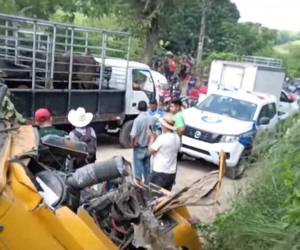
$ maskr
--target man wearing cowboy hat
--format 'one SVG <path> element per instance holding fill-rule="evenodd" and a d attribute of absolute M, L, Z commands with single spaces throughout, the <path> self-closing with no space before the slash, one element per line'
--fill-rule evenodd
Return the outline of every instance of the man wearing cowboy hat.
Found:
<path fill-rule="evenodd" d="M 87 146 L 88 157 L 87 158 L 87 162 L 90 163 L 94 162 L 96 159 L 97 143 L 97 139 L 96 134 L 94 130 L 91 126 L 88 126 L 91 122 L 93 118 L 93 114 L 85 111 L 85 109 L 81 107 L 80 107 L 75 110 L 73 109 L 69 111 L 68 116 L 68 120 L 75 128 L 70 132 L 69 136 L 71 140 L 84 142 Z"/>
<path fill-rule="evenodd" d="M 159 119 L 164 117 L 165 116 L 165 112 L 160 108 L 158 107 L 158 103 L 156 99 L 153 99 L 149 101 L 149 108 L 148 112 L 149 116 L 153 118 L 153 128 L 152 128 L 157 135 L 161 134 L 161 126 L 159 120 Z"/>
<path fill-rule="evenodd" d="M 164 118 L 160 119 L 161 127 L 162 125 L 162 134 L 155 138 L 154 134 L 150 136 L 150 152 L 153 156 L 153 170 L 150 177 L 150 182 L 155 184 L 168 190 L 171 190 L 176 178 L 177 162 L 177 154 L 180 148 L 180 139 L 177 133 L 174 132 L 175 128 L 174 125 L 175 123 L 172 114 L 167 114 Z"/>

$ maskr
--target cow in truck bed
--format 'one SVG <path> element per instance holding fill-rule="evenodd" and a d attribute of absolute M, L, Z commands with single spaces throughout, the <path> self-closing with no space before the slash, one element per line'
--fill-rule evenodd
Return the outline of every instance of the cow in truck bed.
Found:
<path fill-rule="evenodd" d="M 36 53 L 36 85 L 48 87 L 56 89 L 64 89 L 68 88 L 69 77 L 70 73 L 70 55 L 56 55 L 55 60 L 52 80 L 50 80 L 50 75 L 45 79 L 46 65 L 46 63 L 42 59 L 46 57 L 41 53 Z M 100 67 L 92 55 L 74 55 L 71 69 L 72 73 L 72 88 L 77 89 L 98 89 L 98 83 L 97 79 L 100 75 Z M 25 88 L 23 87 L 31 88 L 32 78 L 32 69 L 33 65 L 32 60 L 21 61 L 16 65 L 14 61 L 2 58 L 0 60 L 0 68 L 4 74 L 4 82 L 11 88 Z M 110 81 L 111 69 L 108 74 L 104 72 L 104 80 Z M 25 52 L 28 59 L 32 55 L 32 52 Z M 50 71 L 51 64 L 49 61 L 48 68 Z"/>
<path fill-rule="evenodd" d="M 92 55 L 73 55 L 72 72 L 72 88 L 85 89 L 94 89 L 98 88 L 97 80 L 100 71 L 99 66 Z M 59 89 L 68 87 L 67 85 L 69 80 L 70 62 L 70 55 L 61 55 L 55 57 L 54 72 L 53 83 L 53 87 Z"/>

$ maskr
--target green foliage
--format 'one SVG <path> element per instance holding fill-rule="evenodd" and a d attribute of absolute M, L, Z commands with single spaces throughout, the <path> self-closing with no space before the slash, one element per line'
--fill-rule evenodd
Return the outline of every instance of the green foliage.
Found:
<path fill-rule="evenodd" d="M 206 57 L 203 63 L 204 68 L 204 72 L 205 70 L 207 72 L 212 62 L 212 61 L 217 60 L 236 61 L 238 61 L 240 57 L 238 54 L 227 52 L 212 52 Z"/>
<path fill-rule="evenodd" d="M 293 45 L 289 46 L 288 50 L 288 54 L 283 54 L 282 57 L 285 62 L 288 66 L 289 76 L 292 78 L 299 78 L 300 76 L 300 44 L 296 45 Z"/>
<path fill-rule="evenodd" d="M 273 48 L 269 47 L 262 50 L 257 53 L 257 55 L 278 58 L 282 59 L 283 62 L 287 70 L 288 77 L 292 79 L 299 78 L 300 78 L 300 43 L 296 41 L 287 46 L 286 44 L 284 51 L 280 50 L 276 45 L 275 48 Z"/>
<path fill-rule="evenodd" d="M 237 250 L 282 249 L 298 249 L 300 245 L 299 231 L 300 219 L 300 214 L 299 210 L 300 204 L 300 172 L 299 168 L 300 158 L 300 121 L 298 116 L 296 118 L 279 128 L 280 134 L 275 144 L 272 138 L 272 146 L 270 147 L 270 140 L 261 139 L 260 156 L 258 160 L 255 164 L 257 175 L 247 194 L 239 194 L 231 210 L 218 217 L 214 224 L 209 227 L 202 227 L 208 240 L 207 249 L 222 249 L 226 250 L 233 249 Z"/>
<path fill-rule="evenodd" d="M 128 27 L 134 36 L 144 43 L 145 57 L 153 56 L 153 53 L 158 46 L 160 40 L 165 45 L 164 49 L 173 51 L 178 54 L 185 53 L 190 53 L 194 54 L 197 48 L 198 42 L 203 4 L 203 0 L 190 0 L 186 1 L 172 0 L 165 1 L 153 0 L 129 0 L 131 1 L 118 0 L 110 1 L 108 8 L 108 1 L 102 0 L 92 0 L 90 1 L 82 1 L 80 7 L 84 14 L 95 17 L 102 17 L 105 15 L 113 15 L 117 17 L 122 27 Z M 205 51 L 207 54 L 214 51 L 221 52 L 233 52 L 239 41 L 233 40 L 231 34 L 227 34 L 226 23 L 231 24 L 233 27 L 237 22 L 239 18 L 239 13 L 235 4 L 228 0 L 221 1 L 219 0 L 213 0 L 207 16 L 207 31 Z"/>
<path fill-rule="evenodd" d="M 64 1 L 62 0 L 0 0 L 1 8 L 1 12 L 10 14 L 21 15 L 31 17 L 47 19 L 60 8 L 67 12 L 72 13 L 76 11 L 76 7 L 75 0 Z"/>
<path fill-rule="evenodd" d="M 128 27 L 133 35 L 135 37 L 142 41 L 144 46 L 144 61 L 148 63 L 151 61 L 155 48 L 158 44 L 160 31 L 165 28 L 165 24 L 168 16 L 167 12 L 171 8 L 174 12 L 177 1 L 179 3 L 182 1 L 176 0 L 161 1 L 159 0 L 146 0 L 148 1 L 132 0 L 127 1 L 119 0 L 110 1 L 109 4 L 110 8 L 107 8 L 108 1 L 104 0 L 92 0 L 90 1 L 82 1 L 82 9 L 84 14 L 95 16 L 100 16 L 114 14 L 117 16 L 121 24 Z"/>
<path fill-rule="evenodd" d="M 177 5 L 175 11 L 171 9 L 168 11 L 165 25 L 165 29 L 161 30 L 160 39 L 170 42 L 166 49 L 179 53 L 194 53 L 197 48 L 202 13 L 203 1 L 197 0 L 191 0 L 189 1 L 183 1 Z M 236 24 L 239 18 L 239 13 L 235 5 L 227 0 L 222 1 L 214 1 L 211 7 L 208 11 L 207 17 L 206 34 L 205 49 L 206 53 L 210 51 L 221 51 L 215 48 L 215 43 L 227 32 L 223 30 L 222 24 L 225 22 L 235 24 Z"/>
<path fill-rule="evenodd" d="M 296 45 L 300 45 L 300 39 L 298 40 L 292 41 L 279 45 L 274 46 L 274 49 L 279 53 L 288 54 L 289 52 L 289 47 L 292 46 Z"/>
<path fill-rule="evenodd" d="M 9 96 L 5 96 L 3 101 L 1 105 L 2 105 L 1 109 L 3 114 L 3 117 L 11 122 L 15 123 L 24 124 L 26 121 L 20 113 L 16 110 L 14 105 L 10 99 Z"/>
<path fill-rule="evenodd" d="M 9 14 L 16 14 L 16 13 L 18 10 L 16 5 L 14 1 L 12 0 L 0 0 L 1 10 L 1 12 Z"/>
<path fill-rule="evenodd" d="M 54 21 L 72 23 L 76 25 L 88 27 L 93 27 L 97 28 L 110 30 L 115 31 L 127 31 L 127 26 L 123 23 L 113 14 L 108 15 L 104 14 L 100 17 L 91 17 L 79 12 L 74 13 L 73 18 L 70 19 L 69 14 L 60 10 L 49 18 Z M 136 60 L 140 59 L 142 52 L 142 41 L 137 37 L 133 37 L 131 41 L 131 48 L 130 53 L 131 51 L 130 58 Z M 120 49 L 121 41 L 116 41 L 116 38 L 111 38 L 109 41 L 109 47 L 112 48 Z M 117 53 L 113 54 L 111 52 L 110 56 L 125 58 L 124 54 Z M 122 49 L 127 52 L 127 41 L 124 40 Z M 95 42 L 99 42 L 99 38 L 97 39 L 95 38 L 94 40 L 90 39 L 90 40 Z M 98 44 L 94 44 L 97 46 Z"/>
<path fill-rule="evenodd" d="M 295 32 L 283 30 L 281 31 L 279 31 L 278 34 L 277 38 L 276 45 L 281 45 L 286 43 L 295 41 L 300 39 L 300 32 Z"/>
<path fill-rule="evenodd" d="M 235 53 L 241 55 L 251 55 L 265 48 L 272 47 L 275 42 L 277 34 L 275 30 L 271 30 L 262 26 L 258 24 L 250 23 L 235 23 L 225 22 L 221 24 L 223 32 L 218 38 L 210 44 L 211 50 L 215 50 L 221 52 L 230 52 Z"/>
<path fill-rule="evenodd" d="M 206 0 L 189 0 L 185 1 L 175 0 L 110 0 L 91 0 L 87 1 L 83 0 L 72 0 L 68 1 L 56 0 L 0 0 L 3 12 L 41 18 L 50 18 L 64 22 L 69 22 L 79 24 L 86 26 L 99 27 L 116 30 L 130 31 L 134 37 L 132 42 L 133 52 L 132 54 L 134 59 L 143 58 L 148 64 L 155 53 L 160 53 L 165 50 L 170 50 L 177 54 L 188 53 L 195 55 L 198 44 L 202 11 Z M 263 51 L 264 52 L 275 44 L 277 37 L 277 32 L 266 28 L 258 24 L 248 23 L 238 23 L 239 16 L 239 12 L 236 5 L 229 0 L 209 0 L 209 7 L 207 10 L 206 33 L 204 47 L 204 58 L 216 53 L 227 53 L 241 55 L 247 55 L 258 54 Z M 283 41 L 286 34 L 280 32 L 278 36 L 284 37 L 280 40 Z M 292 75 L 297 74 L 297 69 L 292 69 Z"/>

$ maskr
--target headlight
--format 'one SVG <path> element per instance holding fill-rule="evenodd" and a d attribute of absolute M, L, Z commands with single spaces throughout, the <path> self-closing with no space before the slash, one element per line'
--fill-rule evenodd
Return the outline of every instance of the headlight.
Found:
<path fill-rule="evenodd" d="M 221 142 L 227 143 L 231 143 L 234 142 L 238 140 L 240 136 L 232 136 L 224 135 L 223 137 L 222 135 Z"/>

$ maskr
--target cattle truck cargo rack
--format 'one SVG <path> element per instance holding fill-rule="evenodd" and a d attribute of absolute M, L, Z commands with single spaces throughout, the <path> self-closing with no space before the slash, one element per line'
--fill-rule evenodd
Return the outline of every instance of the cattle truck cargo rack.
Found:
<path fill-rule="evenodd" d="M 111 67 L 105 67 L 105 60 L 109 58 L 122 58 L 128 62 L 130 47 L 130 33 L 109 31 L 104 29 L 81 27 L 73 25 L 22 17 L 0 14 L 0 68 L 5 84 L 9 87 L 14 102 L 18 110 L 28 119 L 32 119 L 35 110 L 41 107 L 46 107 L 53 112 L 55 123 L 66 123 L 66 115 L 69 110 L 81 106 L 95 115 L 94 121 L 109 121 L 117 118 L 121 119 L 124 114 L 125 93 L 127 81 L 127 75 L 119 75 L 123 78 L 118 80 L 124 83 L 122 89 L 106 88 L 111 74 Z M 94 60 L 97 56 L 98 62 Z"/>

